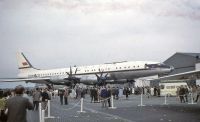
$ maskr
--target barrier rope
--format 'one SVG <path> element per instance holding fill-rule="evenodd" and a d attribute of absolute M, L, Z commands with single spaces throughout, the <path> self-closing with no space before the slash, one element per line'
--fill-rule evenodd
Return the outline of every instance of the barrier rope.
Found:
<path fill-rule="evenodd" d="M 184 101 L 182 102 L 191 103 L 189 102 L 194 103 L 194 95 L 191 93 L 187 93 L 189 94 L 178 95 L 174 96 L 176 97 L 176 101 L 180 101 L 181 103 L 181 99 Z M 165 97 L 165 104 L 167 100 L 169 102 L 172 101 L 174 100 L 168 98 L 169 96 L 167 94 L 163 97 Z M 181 98 L 181 97 L 182 97 L 183 98 Z"/>
<path fill-rule="evenodd" d="M 109 97 L 107 98 L 98 100 L 97 103 L 99 102 L 99 103 L 109 99 L 111 99 L 111 97 Z M 84 101 L 91 103 L 91 101 L 84 99 Z"/>
<path fill-rule="evenodd" d="M 78 106 L 78 105 L 81 101 L 80 99 L 78 102 L 74 104 L 71 108 L 64 109 L 62 109 L 67 111 L 73 109 Z"/>
<path fill-rule="evenodd" d="M 84 101 L 90 103 L 92 101 L 84 99 Z M 98 100 L 97 102 L 99 102 Z"/>
<path fill-rule="evenodd" d="M 183 95 L 179 95 L 177 96 L 181 96 L 185 97 L 186 95 L 189 96 L 191 95 L 189 94 L 185 94 Z"/>
<path fill-rule="evenodd" d="M 106 100 L 111 99 L 111 97 L 109 97 L 104 99 L 98 100 L 101 102 L 105 101 Z"/>

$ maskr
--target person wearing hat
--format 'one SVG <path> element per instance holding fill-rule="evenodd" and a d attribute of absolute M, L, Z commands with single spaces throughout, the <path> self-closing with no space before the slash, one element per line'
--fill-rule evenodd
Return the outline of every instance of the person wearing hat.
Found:
<path fill-rule="evenodd" d="M 8 114 L 7 122 L 27 122 L 26 114 L 27 114 L 26 110 L 29 109 L 27 110 L 31 110 L 33 109 L 33 105 L 29 100 L 28 98 L 23 97 L 24 87 L 20 85 L 18 86 L 16 86 L 15 91 L 16 96 L 15 94 L 15 96 L 8 99 L 6 103 L 6 108 L 8 109 L 7 116 Z"/>

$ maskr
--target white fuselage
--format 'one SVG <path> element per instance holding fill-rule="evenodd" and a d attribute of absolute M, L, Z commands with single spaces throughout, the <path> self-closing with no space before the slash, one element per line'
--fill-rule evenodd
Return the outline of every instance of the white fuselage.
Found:
<path fill-rule="evenodd" d="M 104 75 L 108 73 L 108 79 L 106 79 L 111 81 L 128 80 L 132 80 L 136 78 L 150 76 L 158 74 L 167 73 L 171 71 L 172 70 L 171 67 L 167 66 L 163 67 L 164 64 L 157 62 L 141 61 L 135 61 L 131 62 L 119 62 L 106 64 L 96 65 L 84 66 L 76 67 L 72 67 L 72 74 L 79 78 L 83 82 L 96 82 L 97 80 L 97 76 L 96 78 L 95 74 L 100 74 L 102 73 Z M 20 72 L 20 74 L 18 76 L 21 78 L 38 78 L 51 77 L 51 78 L 56 80 L 60 79 L 61 80 L 65 78 L 68 74 L 70 72 L 70 68 L 60 68 L 60 69 L 40 70 L 35 70 L 37 69 L 30 70 L 27 72 Z M 151 67 L 147 66 L 149 65 L 154 65 Z M 161 67 L 160 63 L 161 64 L 163 65 Z M 77 70 L 76 74 L 75 71 L 75 70 Z"/>

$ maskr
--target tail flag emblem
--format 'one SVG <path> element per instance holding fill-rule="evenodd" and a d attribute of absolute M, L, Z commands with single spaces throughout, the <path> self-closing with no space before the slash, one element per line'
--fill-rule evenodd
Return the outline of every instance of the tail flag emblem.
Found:
<path fill-rule="evenodd" d="M 28 63 L 26 62 L 22 62 L 23 67 L 24 66 L 28 65 Z"/>

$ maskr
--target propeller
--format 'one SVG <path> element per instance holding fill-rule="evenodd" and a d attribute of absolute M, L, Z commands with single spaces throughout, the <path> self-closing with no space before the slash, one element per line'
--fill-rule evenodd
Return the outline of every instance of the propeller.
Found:
<path fill-rule="evenodd" d="M 127 83 L 133 84 L 133 83 L 137 81 L 133 80 L 128 80 L 127 78 Z"/>
<path fill-rule="evenodd" d="M 108 74 L 107 72 L 105 75 L 106 76 L 103 76 L 104 72 L 103 70 L 101 71 L 99 67 L 99 69 L 100 75 L 96 74 L 95 74 L 97 78 L 97 83 L 99 86 L 107 84 L 106 83 L 106 81 L 108 77 L 107 78 Z"/>
<path fill-rule="evenodd" d="M 69 77 L 64 79 L 70 81 L 70 84 L 69 82 L 65 84 L 72 86 L 73 86 L 73 89 L 75 87 L 78 82 L 80 82 L 80 78 L 75 77 L 76 74 L 78 70 L 78 68 L 76 68 L 74 73 L 73 75 L 72 68 L 70 65 L 70 71 L 65 73 L 69 74 L 68 75 L 68 76 Z"/>

